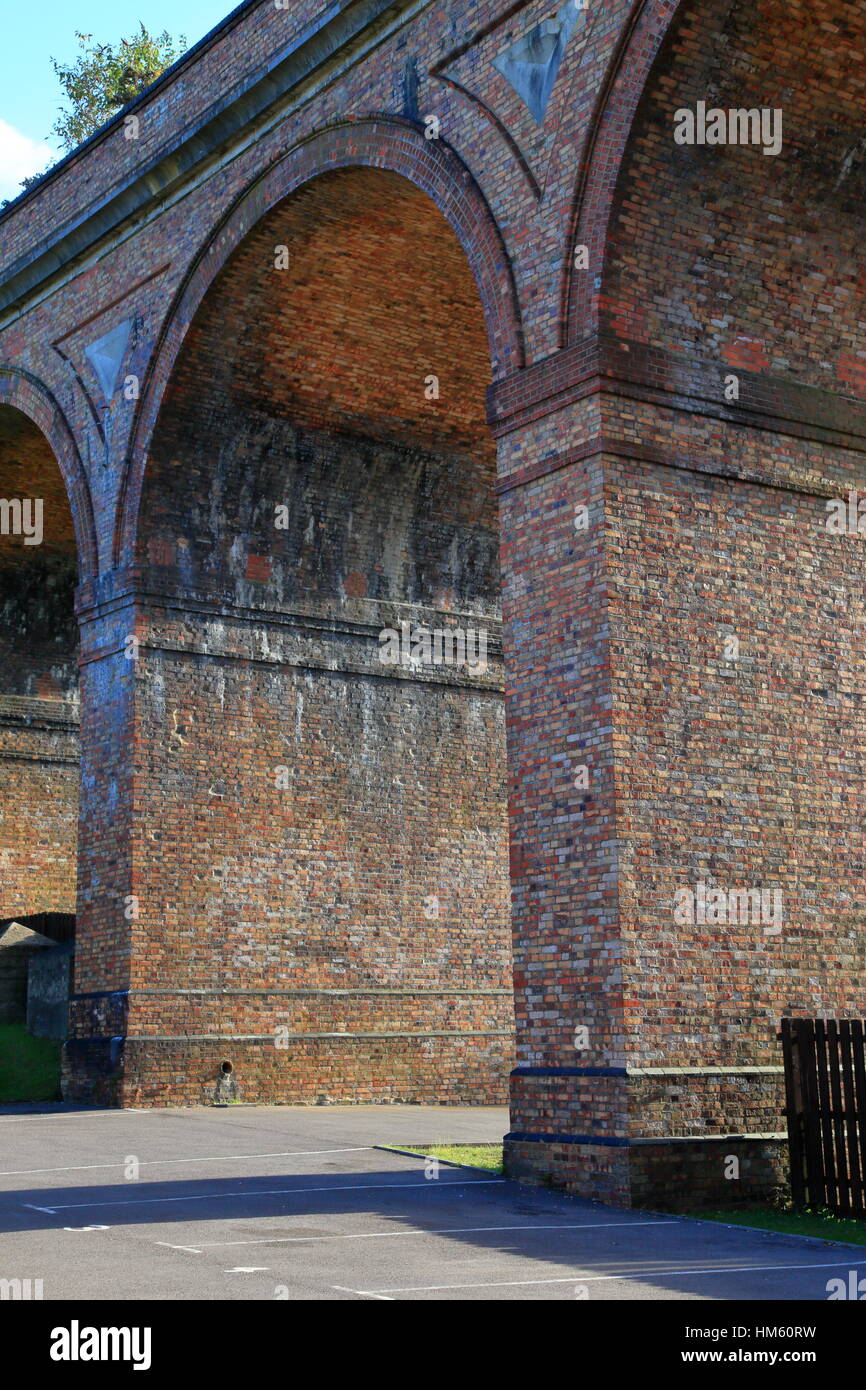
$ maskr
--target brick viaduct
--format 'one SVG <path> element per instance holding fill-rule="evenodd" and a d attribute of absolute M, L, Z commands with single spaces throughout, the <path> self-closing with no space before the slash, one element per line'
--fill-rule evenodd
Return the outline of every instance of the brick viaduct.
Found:
<path fill-rule="evenodd" d="M 781 1172 L 783 1115 L 776 1035 L 780 1015 L 866 1013 L 863 739 L 866 674 L 862 537 L 828 527 L 828 504 L 863 488 L 866 441 L 866 89 L 864 0 L 516 0 L 246 1 L 149 90 L 0 214 L 0 496 L 44 501 L 43 544 L 2 535 L 0 917 L 77 910 L 76 981 L 63 1079 L 67 1098 L 131 1106 L 209 1101 L 227 1065 L 247 1101 L 511 1102 L 509 1170 L 619 1202 L 697 1202 L 764 1190 Z M 675 142 L 675 111 L 701 103 L 784 112 L 784 149 Z M 382 663 L 379 634 L 404 624 L 485 634 L 486 664 Z M 775 910 L 761 918 L 732 893 L 760 889 Z"/>

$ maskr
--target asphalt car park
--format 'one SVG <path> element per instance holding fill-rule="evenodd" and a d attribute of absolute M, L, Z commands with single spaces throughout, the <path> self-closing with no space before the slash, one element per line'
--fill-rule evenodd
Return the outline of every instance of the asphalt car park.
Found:
<path fill-rule="evenodd" d="M 222 1108 L 105 1111 L 63 1108 L 0 1111 L 0 1279 L 38 1281 L 43 1299 L 260 1300 L 827 1300 L 830 1281 L 866 1276 L 866 1249 L 727 1226 L 670 1215 L 617 1209 L 508 1181 L 481 1170 L 439 1165 L 382 1146 L 495 1142 L 507 1127 L 507 1112 L 497 1109 L 400 1106 L 284 1108 L 229 1106 Z"/>

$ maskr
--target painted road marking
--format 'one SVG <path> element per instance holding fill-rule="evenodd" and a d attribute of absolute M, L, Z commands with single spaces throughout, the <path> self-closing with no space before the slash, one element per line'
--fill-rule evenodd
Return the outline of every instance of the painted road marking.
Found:
<path fill-rule="evenodd" d="M 366 1233 L 345 1233 L 310 1236 L 289 1236 L 232 1241 L 206 1242 L 196 1249 L 218 1248 L 265 1244 L 299 1243 L 342 1240 L 372 1239 L 476 1233 L 557 1230 L 564 1231 L 644 1226 L 664 1226 L 681 1223 L 674 1220 L 636 1220 L 620 1222 L 580 1223 L 557 1223 L 446 1228 L 417 1228 L 395 1231 L 381 1231 Z"/>
<path fill-rule="evenodd" d="M 60 1111 L 48 1114 L 36 1114 L 5 1116 L 0 1115 L 0 1124 L 9 1123 L 37 1122 L 60 1119 L 70 1120 L 79 1119 L 101 1119 L 108 1115 L 138 1115 L 157 1116 L 160 1112 L 156 1109 L 138 1109 L 130 1108 L 96 1112 L 86 1111 Z"/>
<path fill-rule="evenodd" d="M 361 1291 L 348 1288 L 344 1286 L 331 1286 L 333 1290 L 347 1292 L 359 1296 L 367 1297 L 381 1301 L 396 1301 L 387 1295 L 370 1292 Z"/>
<path fill-rule="evenodd" d="M 164 1160 L 139 1160 L 139 1167 L 218 1161 L 253 1160 L 293 1156 L 306 1157 L 333 1154 L 373 1151 L 376 1146 L 366 1145 L 314 1151 L 286 1151 L 271 1153 L 245 1154 L 168 1159 Z M 124 1169 L 125 1162 L 119 1160 L 113 1163 L 83 1165 L 25 1170 L 0 1170 L 0 1178 L 7 1176 L 26 1176 L 42 1174 L 103 1169 Z"/>
<path fill-rule="evenodd" d="M 781 1265 L 701 1268 L 687 1269 L 678 1268 L 637 1270 L 622 1274 L 588 1275 L 578 1272 L 568 1277 L 422 1286 L 369 1290 L 353 1290 L 360 1295 L 369 1296 L 391 1295 L 412 1292 L 429 1292 L 468 1289 L 572 1283 L 604 1282 L 608 1281 L 630 1283 L 646 1279 L 672 1278 L 686 1276 L 762 1272 L 795 1271 L 848 1267 L 866 1264 L 866 1260 L 845 1261 L 796 1265 Z"/>

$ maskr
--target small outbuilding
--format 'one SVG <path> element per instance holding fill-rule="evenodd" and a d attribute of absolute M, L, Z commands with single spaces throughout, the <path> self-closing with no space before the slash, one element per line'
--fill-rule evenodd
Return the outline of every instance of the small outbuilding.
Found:
<path fill-rule="evenodd" d="M 55 941 L 23 923 L 14 920 L 0 927 L 0 1024 L 23 1024 L 27 1022 L 28 1006 L 28 979 L 31 963 L 39 958 L 44 952 L 57 949 Z"/>

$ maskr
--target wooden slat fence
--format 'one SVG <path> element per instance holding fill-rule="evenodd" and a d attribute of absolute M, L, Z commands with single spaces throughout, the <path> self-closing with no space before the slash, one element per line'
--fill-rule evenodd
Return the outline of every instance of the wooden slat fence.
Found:
<path fill-rule="evenodd" d="M 863 1020 L 823 1020 L 784 1018 L 781 1029 L 786 1087 L 786 1105 L 793 1199 L 797 1206 L 827 1208 L 841 1215 L 866 1215 L 866 1025 Z"/>

